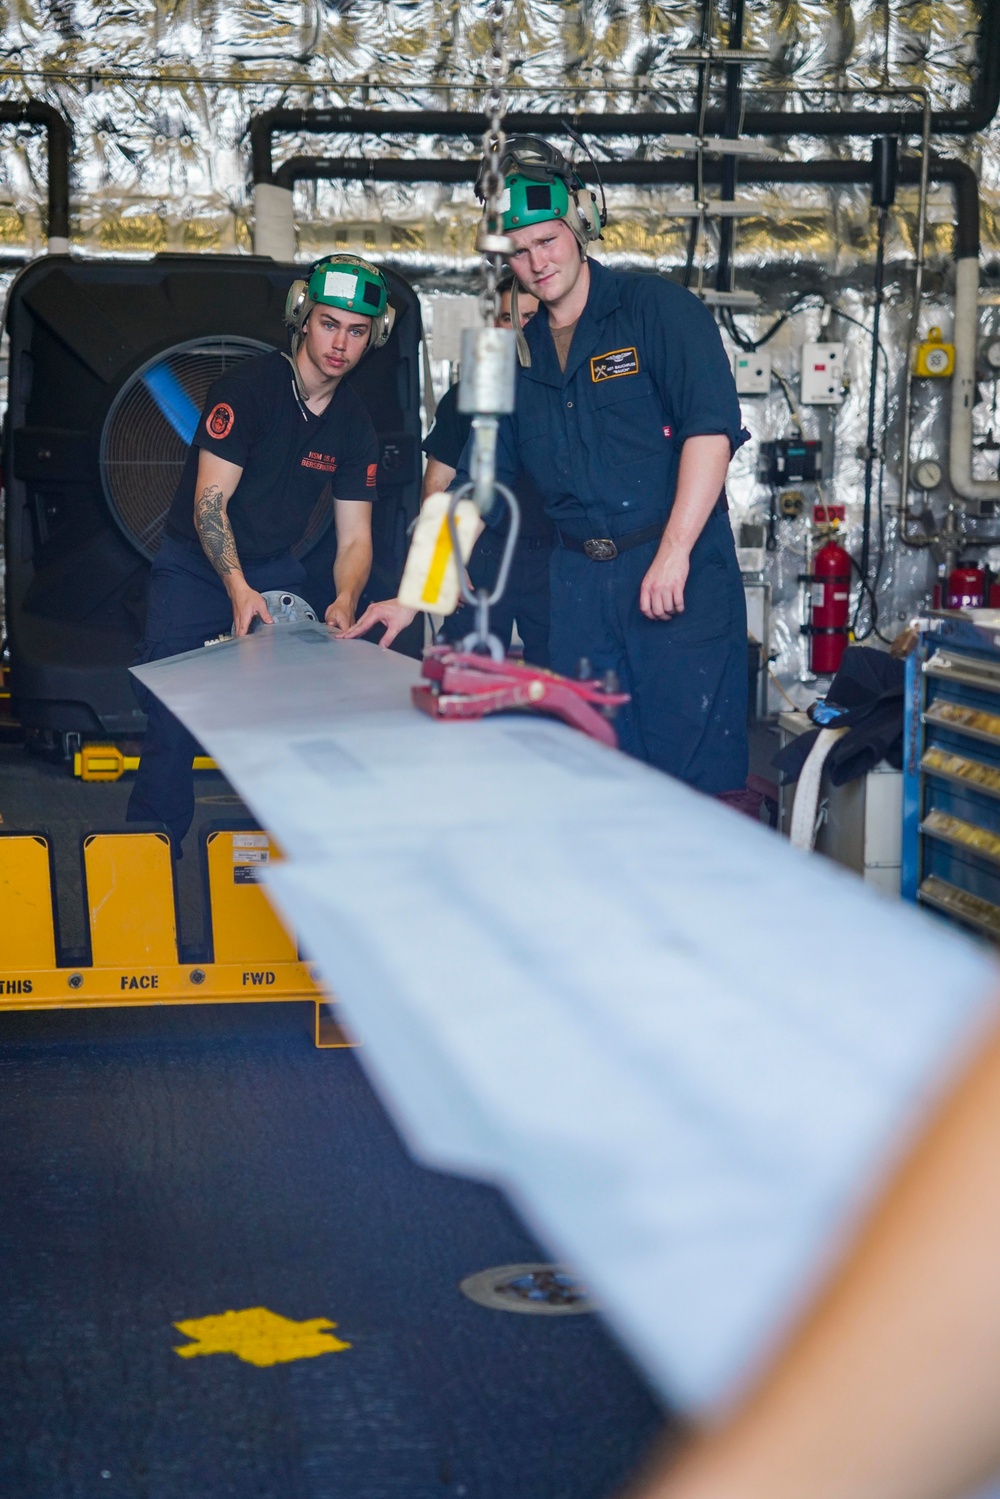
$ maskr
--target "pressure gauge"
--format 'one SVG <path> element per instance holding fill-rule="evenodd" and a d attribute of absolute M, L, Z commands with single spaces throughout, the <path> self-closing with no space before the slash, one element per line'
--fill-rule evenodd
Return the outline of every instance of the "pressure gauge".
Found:
<path fill-rule="evenodd" d="M 931 457 L 918 462 L 913 470 L 913 482 L 919 488 L 926 491 L 936 488 L 942 480 L 943 472 L 940 464 Z"/>
<path fill-rule="evenodd" d="M 986 346 L 984 351 L 987 364 L 994 370 L 1000 372 L 1000 339 L 992 339 Z"/>

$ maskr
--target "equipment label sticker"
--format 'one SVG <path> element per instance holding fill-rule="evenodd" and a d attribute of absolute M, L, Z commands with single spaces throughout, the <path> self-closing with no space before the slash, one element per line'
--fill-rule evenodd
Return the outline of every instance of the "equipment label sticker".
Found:
<path fill-rule="evenodd" d="M 227 403 L 219 403 L 213 409 L 206 420 L 206 428 L 210 436 L 218 440 L 223 439 L 228 436 L 232 429 L 235 421 L 234 411 Z"/>
<path fill-rule="evenodd" d="M 270 839 L 268 833 L 257 832 L 255 833 L 233 833 L 232 848 L 270 848 Z"/>
<path fill-rule="evenodd" d="M 260 848 L 252 849 L 244 848 L 238 849 L 234 847 L 232 854 L 233 865 L 240 865 L 261 864 L 269 862 L 270 855 L 269 850 Z"/>
<path fill-rule="evenodd" d="M 590 365 L 592 382 L 599 383 L 607 380 L 635 374 L 639 372 L 639 365 L 637 349 L 633 347 L 613 351 L 591 358 Z"/>
<path fill-rule="evenodd" d="M 235 865 L 233 871 L 233 882 L 238 885 L 259 883 L 259 866 L 250 864 Z"/>

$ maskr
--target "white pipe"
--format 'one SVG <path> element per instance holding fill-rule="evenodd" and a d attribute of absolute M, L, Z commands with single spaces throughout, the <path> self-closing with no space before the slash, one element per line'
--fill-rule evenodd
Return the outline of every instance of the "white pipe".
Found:
<path fill-rule="evenodd" d="M 955 363 L 953 376 L 950 436 L 949 475 L 953 491 L 964 500 L 1000 500 L 1000 480 L 977 480 L 972 477 L 972 416 L 976 393 L 976 362 L 979 327 L 978 314 L 979 272 L 978 255 L 956 260 L 955 315 L 954 335 Z"/>
<path fill-rule="evenodd" d="M 257 183 L 254 189 L 254 254 L 272 257 L 276 261 L 290 262 L 294 260 L 297 248 L 293 207 L 293 195 L 291 190 L 273 184 Z"/>

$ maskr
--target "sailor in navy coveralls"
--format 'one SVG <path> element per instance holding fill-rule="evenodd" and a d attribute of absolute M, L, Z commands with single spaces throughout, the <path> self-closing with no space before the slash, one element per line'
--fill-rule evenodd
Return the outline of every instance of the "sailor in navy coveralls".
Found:
<path fill-rule="evenodd" d="M 544 305 L 519 335 L 520 365 L 515 413 L 500 424 L 496 478 L 511 487 L 523 468 L 542 491 L 558 535 L 551 566 L 551 666 L 574 676 L 583 657 L 597 673 L 613 668 L 633 701 L 615 720 L 622 748 L 711 795 L 743 790 L 747 773 L 747 639 L 744 595 L 723 485 L 733 451 L 745 440 L 733 378 L 714 318 L 694 295 L 659 275 L 613 271 L 587 259 L 587 243 L 601 234 L 595 200 L 559 153 L 539 142 L 514 140 L 505 159 L 504 229 L 517 247 L 509 262 L 521 287 Z M 372 606 L 352 633 L 386 622 L 388 640 L 412 616 L 394 603 Z M 468 448 L 457 481 L 467 477 Z"/>

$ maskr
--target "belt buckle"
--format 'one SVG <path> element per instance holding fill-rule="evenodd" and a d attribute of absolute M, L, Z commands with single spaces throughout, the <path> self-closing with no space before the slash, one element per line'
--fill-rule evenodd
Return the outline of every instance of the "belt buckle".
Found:
<path fill-rule="evenodd" d="M 592 538 L 583 542 L 583 550 L 589 559 L 600 562 L 613 560 L 619 556 L 618 549 L 613 539 L 609 538 Z"/>

